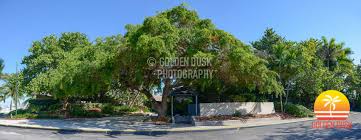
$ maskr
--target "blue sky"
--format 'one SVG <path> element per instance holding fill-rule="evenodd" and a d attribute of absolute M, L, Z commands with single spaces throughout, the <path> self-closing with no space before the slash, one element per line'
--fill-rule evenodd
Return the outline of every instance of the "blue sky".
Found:
<path fill-rule="evenodd" d="M 15 72 L 16 62 L 20 63 L 34 40 L 38 40 L 45 36 L 52 34 L 59 34 L 62 32 L 82 32 L 88 35 L 90 39 L 94 39 L 100 36 L 107 36 L 121 33 L 125 33 L 124 25 L 129 24 L 134 24 L 141 23 L 145 17 L 154 15 L 159 11 L 165 10 L 184 2 L 188 4 L 190 8 L 196 10 L 202 18 L 209 18 L 215 23 L 217 27 L 233 34 L 242 41 L 247 43 L 259 39 L 262 35 L 263 31 L 268 27 L 272 27 L 280 34 L 288 39 L 298 41 L 307 39 L 311 37 L 318 38 L 322 36 L 331 37 L 335 37 L 338 41 L 343 42 L 354 51 L 353 58 L 359 63 L 361 52 L 361 7 L 360 9 L 361 1 L 357 0 L 347 0 L 343 1 L 329 0 L 305 0 L 301 1 L 277 0 L 252 1 L 234 0 L 211 1 L 193 0 L 184 1 L 174 0 L 117 0 L 112 1 L 108 0 L 60 0 L 56 1 L 44 0 L 23 1 L 11 0 L 0 0 L 0 57 L 4 59 L 6 65 L 5 72 L 10 73 Z"/>

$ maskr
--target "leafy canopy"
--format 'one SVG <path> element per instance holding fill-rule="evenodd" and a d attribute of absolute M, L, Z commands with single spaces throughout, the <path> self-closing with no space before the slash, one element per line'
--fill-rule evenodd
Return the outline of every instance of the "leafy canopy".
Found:
<path fill-rule="evenodd" d="M 153 74 L 156 69 L 160 69 L 161 65 L 151 66 L 147 65 L 147 59 L 151 57 L 157 60 L 163 57 L 193 57 L 197 56 L 210 58 L 212 63 L 211 69 L 216 70 L 215 79 L 175 79 L 174 85 L 181 83 L 189 85 L 208 83 L 215 80 L 225 84 L 238 85 L 253 90 L 257 90 L 263 93 L 280 93 L 283 91 L 276 79 L 278 74 L 266 68 L 266 61 L 256 56 L 253 52 L 251 46 L 245 44 L 230 34 L 218 28 L 208 19 L 201 19 L 196 12 L 188 9 L 182 5 L 160 13 L 154 16 L 146 18 L 142 24 L 138 25 L 126 25 L 127 32 L 125 36 L 127 43 L 126 49 L 121 51 L 122 56 L 120 60 L 123 73 L 122 81 L 131 82 L 127 85 L 136 85 L 140 87 L 151 89 L 155 86 L 159 86 L 163 83 Z"/>

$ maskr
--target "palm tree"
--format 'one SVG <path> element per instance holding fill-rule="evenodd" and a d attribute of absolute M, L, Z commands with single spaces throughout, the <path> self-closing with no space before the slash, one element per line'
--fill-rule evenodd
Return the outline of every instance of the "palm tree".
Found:
<path fill-rule="evenodd" d="M 5 66 L 4 64 L 4 60 L 0 58 L 0 80 L 3 80 L 7 78 L 9 76 L 7 74 L 3 73 L 3 70 Z M 0 96 L 0 101 L 1 99 L 1 94 Z"/>
<path fill-rule="evenodd" d="M 0 97 L 3 101 L 8 98 L 11 98 L 10 103 L 10 112 L 12 109 L 12 107 L 15 102 L 15 108 L 17 111 L 17 107 L 20 100 L 21 97 L 22 99 L 22 94 L 19 94 L 18 91 L 19 78 L 17 74 L 10 74 L 12 75 L 8 75 L 4 80 L 5 80 L 4 86 L 3 84 L 0 88 Z"/>
<path fill-rule="evenodd" d="M 282 97 L 284 95 L 280 95 L 281 111 L 284 112 L 283 107 L 283 105 L 287 104 L 288 100 L 289 91 L 291 88 L 291 84 L 295 78 L 297 69 L 296 64 L 296 52 L 295 43 L 290 41 L 284 41 L 284 42 L 276 44 L 271 47 L 272 54 L 274 54 L 269 58 L 272 60 L 271 63 L 270 68 L 276 72 L 277 72 L 279 77 L 279 82 L 286 88 L 283 90 L 287 91 L 285 93 L 286 98 L 285 103 L 283 104 Z"/>
<path fill-rule="evenodd" d="M 4 63 L 3 59 L 0 58 L 0 79 L 2 79 L 2 74 L 3 76 L 2 72 L 4 68 Z"/>
<path fill-rule="evenodd" d="M 337 97 L 333 98 L 329 95 L 324 95 L 328 98 L 323 99 L 323 101 L 327 102 L 324 104 L 324 108 L 325 107 L 329 106 L 330 116 L 332 116 L 332 110 L 335 110 L 336 109 L 336 105 L 335 103 L 342 101 L 338 99 L 339 97 L 340 96 L 335 96 Z"/>
<path fill-rule="evenodd" d="M 3 59 L 0 58 L 0 81 L 3 77 L 3 76 L 2 72 L 4 68 L 4 63 Z M 0 101 L 4 100 L 5 102 L 5 97 L 4 96 L 0 94 Z M 2 91 L 2 87 L 0 87 L 0 91 Z M 1 107 L 0 109 L 1 111 Z"/>
<path fill-rule="evenodd" d="M 317 55 L 323 60 L 326 67 L 331 71 L 333 71 L 336 66 L 343 65 L 348 66 L 346 65 L 352 64 L 352 60 L 348 57 L 352 54 L 352 52 L 350 48 L 345 48 L 344 46 L 346 45 L 343 43 L 336 43 L 336 39 L 332 38 L 328 41 L 326 37 L 322 37 L 321 46 L 318 50 Z"/>

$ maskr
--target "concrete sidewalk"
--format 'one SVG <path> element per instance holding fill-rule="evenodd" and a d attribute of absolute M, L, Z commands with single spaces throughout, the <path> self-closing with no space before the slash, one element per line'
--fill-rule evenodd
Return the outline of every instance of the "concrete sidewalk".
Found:
<path fill-rule="evenodd" d="M 88 132 L 98 132 L 102 133 L 113 132 L 125 133 L 148 132 L 178 132 L 201 131 L 223 130 L 230 129 L 235 129 L 251 127 L 267 126 L 268 125 L 282 124 L 298 122 L 314 120 L 314 118 L 304 118 L 296 119 L 280 120 L 270 119 L 261 121 L 256 119 L 250 119 L 242 123 L 237 123 L 237 125 L 232 125 L 232 123 L 228 123 L 227 125 L 219 126 L 197 126 L 176 124 L 174 125 L 157 125 L 150 122 L 139 122 L 126 120 L 118 118 L 102 118 L 100 119 L 77 119 L 55 120 L 46 120 L 42 119 L 28 120 L 14 120 L 0 119 L 0 126 L 5 126 L 25 128 L 39 129 L 54 130 L 66 130 Z"/>

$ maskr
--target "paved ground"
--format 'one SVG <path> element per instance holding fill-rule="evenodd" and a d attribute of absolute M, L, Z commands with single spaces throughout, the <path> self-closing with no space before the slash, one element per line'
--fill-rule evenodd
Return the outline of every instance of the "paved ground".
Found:
<path fill-rule="evenodd" d="M 249 128 L 244 128 L 237 130 L 210 131 L 206 132 L 169 133 L 140 133 L 130 134 L 112 133 L 108 134 L 102 133 L 84 133 L 73 131 L 51 131 L 47 130 L 25 129 L 5 127 L 0 127 L 0 140 L 25 139 L 48 140 L 54 139 L 89 140 L 99 140 L 106 139 L 104 140 L 124 139 L 128 140 L 139 139 L 152 139 L 156 140 L 160 139 L 169 140 L 177 139 L 192 140 L 199 140 L 203 139 L 210 140 L 216 140 L 223 139 L 227 140 L 252 139 L 276 140 L 281 139 L 291 139 L 289 140 L 300 139 L 306 140 L 313 139 L 323 139 L 327 140 L 338 139 L 361 139 L 361 113 L 352 113 L 350 119 L 353 123 L 353 128 L 349 130 L 350 129 L 311 129 L 311 122 L 313 121 L 268 126 Z"/>
<path fill-rule="evenodd" d="M 52 119 L 48 120 L 46 119 L 24 120 L 6 120 L 8 119 L 1 120 L 0 118 L 0 124 L 6 124 L 13 125 L 11 124 L 19 125 L 43 127 L 49 127 L 65 129 L 76 129 L 80 128 L 91 129 L 102 129 L 123 130 L 132 129 L 137 130 L 141 130 L 164 129 L 168 129 L 171 127 L 168 125 L 155 125 L 151 123 L 144 122 L 140 121 L 145 118 L 141 116 L 134 116 L 130 117 L 116 117 L 112 118 L 84 119 L 74 119 L 60 120 Z"/>
<path fill-rule="evenodd" d="M 140 120 L 144 120 L 145 116 L 135 116 L 129 117 L 123 116 L 125 117 L 119 117 L 91 119 L 77 119 L 55 120 L 38 119 L 32 120 L 16 120 L 0 119 L 0 126 L 14 126 L 26 128 L 37 128 L 55 130 L 74 130 L 92 132 L 126 132 L 128 133 L 138 131 L 158 131 L 174 132 L 214 130 L 235 128 L 256 126 L 260 126 L 276 124 L 281 124 L 295 122 L 305 121 L 309 120 L 313 120 L 313 118 L 290 119 L 286 120 L 282 120 L 278 117 L 268 118 L 263 118 L 243 120 L 237 120 L 231 121 L 219 122 L 219 126 L 212 126 L 211 124 L 203 126 L 193 126 L 190 124 L 183 124 L 161 125 L 156 125 L 150 122 L 143 122 Z"/>

